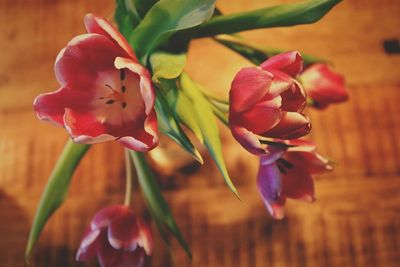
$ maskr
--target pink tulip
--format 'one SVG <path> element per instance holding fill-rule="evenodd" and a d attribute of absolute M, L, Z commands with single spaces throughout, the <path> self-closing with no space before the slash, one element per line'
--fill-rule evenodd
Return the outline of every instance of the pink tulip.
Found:
<path fill-rule="evenodd" d="M 296 199 L 311 202 L 315 201 L 314 185 L 311 175 L 330 170 L 333 168 L 326 159 L 316 152 L 316 147 L 312 142 L 301 140 L 284 141 L 290 147 L 280 146 L 268 146 L 269 153 L 260 156 L 260 165 L 257 182 L 260 195 L 268 211 L 274 218 L 279 219 L 284 218 L 284 213 L 283 209 L 287 198 Z"/>
<path fill-rule="evenodd" d="M 34 100 L 34 106 L 39 119 L 49 121 L 66 129 L 74 142 L 89 144 L 115 140 L 128 148 L 139 151 L 147 151 L 156 146 L 158 141 L 156 113 L 154 109 L 155 95 L 149 72 L 146 68 L 140 65 L 134 53 L 124 37 L 107 21 L 88 13 L 84 20 L 88 33 L 76 36 L 58 54 L 55 64 L 55 75 L 61 86 L 57 91 L 40 95 Z"/>
<path fill-rule="evenodd" d="M 343 102 L 348 99 L 348 94 L 345 85 L 345 81 L 343 77 L 339 74 L 334 72 L 325 64 L 313 64 L 304 71 L 299 77 L 308 95 L 311 99 L 314 107 L 322 109 L 326 107 L 330 104 Z"/>
<path fill-rule="evenodd" d="M 153 240 L 150 230 L 146 224 L 134 215 L 133 211 L 127 207 L 122 205 L 114 205 L 101 210 L 95 215 L 82 240 L 76 256 L 77 261 L 87 261 L 97 256 L 99 262 L 102 267 L 131 267 L 142 266 L 144 261 L 145 255 L 150 255 L 153 247 Z"/>
<path fill-rule="evenodd" d="M 250 152 L 256 154 L 261 154 L 266 153 L 265 149 L 261 147 L 259 140 L 259 136 L 284 139 L 291 139 L 298 138 L 307 134 L 310 129 L 310 123 L 307 117 L 302 114 L 306 101 L 306 96 L 304 91 L 300 85 L 294 79 L 302 69 L 303 63 L 301 56 L 298 52 L 287 52 L 270 58 L 258 67 L 254 67 L 244 68 L 239 71 L 232 82 L 230 93 L 230 100 L 229 121 L 232 134 L 239 143 Z"/>

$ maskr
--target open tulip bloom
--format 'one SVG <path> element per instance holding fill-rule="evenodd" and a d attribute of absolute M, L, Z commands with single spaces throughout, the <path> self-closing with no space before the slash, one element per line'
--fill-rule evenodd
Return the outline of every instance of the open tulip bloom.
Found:
<path fill-rule="evenodd" d="M 114 140 L 131 149 L 139 151 L 147 151 L 156 146 L 157 142 L 157 121 L 154 108 L 155 94 L 151 80 L 149 71 L 139 63 L 134 53 L 125 38 L 108 22 L 89 13 L 85 18 L 85 24 L 88 34 L 79 35 L 72 39 L 64 49 L 58 54 L 55 64 L 55 75 L 62 88 L 55 92 L 39 95 L 33 103 L 39 119 L 50 121 L 57 125 L 65 127 L 74 142 L 90 144 Z"/>
<path fill-rule="evenodd" d="M 175 237 L 191 258 L 191 251 L 179 229 L 144 154 L 158 145 L 159 132 L 168 136 L 198 161 L 203 162 L 202 155 L 182 127 L 183 126 L 205 146 L 221 173 L 228 187 L 235 195 L 240 196 L 226 169 L 216 117 L 227 126 L 244 151 L 257 155 L 260 161 L 259 174 L 248 182 L 257 183 L 261 198 L 272 217 L 278 219 L 284 216 L 283 208 L 287 198 L 314 202 L 315 196 L 312 175 L 333 169 L 328 161 L 316 151 L 316 147 L 312 142 L 301 139 L 311 131 L 311 124 L 305 109 L 308 103 L 319 109 L 348 99 L 342 75 L 332 72 L 323 61 L 308 55 L 301 55 L 298 51 L 278 52 L 247 43 L 236 33 L 254 29 L 305 24 L 318 21 L 341 0 L 308 0 L 300 4 L 292 3 L 233 14 L 226 16 L 215 8 L 215 0 L 196 0 L 124 1 L 116 0 L 115 26 L 107 20 L 91 14 L 85 15 L 84 22 L 87 33 L 76 36 L 60 51 L 55 61 L 55 76 L 60 86 L 56 91 L 40 94 L 34 101 L 34 108 L 38 118 L 64 128 L 70 138 L 51 174 L 34 219 L 26 250 L 27 261 L 48 219 L 62 204 L 74 171 L 92 144 L 117 141 L 125 149 L 126 187 L 124 204 L 111 205 L 97 212 L 83 237 L 76 258 L 80 262 L 97 257 L 101 267 L 125 267 L 142 266 L 146 257 L 152 253 L 153 241 L 150 226 L 134 212 L 131 202 L 131 185 L 135 170 L 148 210 L 165 239 L 166 230 Z M 232 79 L 228 99 L 221 99 L 192 79 L 184 69 L 191 39 L 210 37 L 256 64 L 243 66 Z M 220 34 L 224 34 L 232 39 L 221 39 Z"/>

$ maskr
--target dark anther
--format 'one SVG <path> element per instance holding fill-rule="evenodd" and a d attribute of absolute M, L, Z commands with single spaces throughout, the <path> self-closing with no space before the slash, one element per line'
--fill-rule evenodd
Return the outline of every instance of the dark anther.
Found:
<path fill-rule="evenodd" d="M 110 86 L 111 85 L 106 84 L 105 85 L 105 86 L 112 90 L 114 89 Z"/>
<path fill-rule="evenodd" d="M 285 167 L 289 169 L 294 167 L 294 165 L 288 161 L 282 158 L 281 158 L 277 161 L 280 161 L 283 165 Z"/>
<path fill-rule="evenodd" d="M 122 82 L 125 78 L 125 73 L 124 69 L 121 69 L 120 72 L 120 79 Z"/>
<path fill-rule="evenodd" d="M 126 102 L 122 102 L 121 104 L 122 108 L 124 108 L 128 105 L 127 104 Z"/>
<path fill-rule="evenodd" d="M 121 88 L 122 93 L 124 93 L 126 90 L 126 86 L 124 84 Z"/>
<path fill-rule="evenodd" d="M 107 102 L 106 100 L 106 104 L 112 104 L 116 101 L 112 100 L 108 100 Z"/>
<path fill-rule="evenodd" d="M 105 98 L 103 97 L 99 97 L 100 100 L 103 100 Z"/>

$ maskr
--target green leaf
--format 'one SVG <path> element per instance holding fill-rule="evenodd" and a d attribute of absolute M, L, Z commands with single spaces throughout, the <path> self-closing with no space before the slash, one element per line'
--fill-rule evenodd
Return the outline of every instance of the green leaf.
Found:
<path fill-rule="evenodd" d="M 203 138 L 196 117 L 192 111 L 192 107 L 193 105 L 191 101 L 182 91 L 177 89 L 177 81 L 175 78 L 179 77 L 183 71 L 186 63 L 186 53 L 174 54 L 163 52 L 156 52 L 149 57 L 153 72 L 153 81 L 159 84 L 159 87 L 165 91 L 168 104 L 172 109 L 178 118 L 178 121 L 186 125 L 196 136 L 203 143 Z"/>
<path fill-rule="evenodd" d="M 190 78 L 187 74 L 183 73 L 181 76 L 181 88 L 185 93 L 191 100 L 193 104 L 192 109 L 196 116 L 204 139 L 204 143 L 208 150 L 211 156 L 214 160 L 217 166 L 224 178 L 226 183 L 232 192 L 239 198 L 237 190 L 231 180 L 225 165 L 222 153 L 222 147 L 219 135 L 219 131 L 214 117 L 212 106 L 201 92 L 198 87 Z"/>
<path fill-rule="evenodd" d="M 178 31 L 194 27 L 202 23 L 211 17 L 214 9 L 215 0 L 161 0 L 154 5 L 148 12 L 136 29 L 132 32 L 128 40 L 139 58 L 141 59 L 142 63 L 146 63 L 149 53 L 174 33 Z"/>
<path fill-rule="evenodd" d="M 133 30 L 139 23 L 141 19 L 136 9 L 133 5 L 133 0 L 116 0 L 116 7 L 115 11 L 114 18 L 118 26 L 119 31 L 125 36 L 129 36 L 130 34 Z"/>
<path fill-rule="evenodd" d="M 196 37 L 203 37 L 214 36 L 220 34 L 228 34 L 243 31 L 264 28 L 290 26 L 315 23 L 331 10 L 335 5 L 342 1 L 340 0 L 309 0 L 304 2 L 284 4 L 246 12 L 242 12 L 234 14 L 221 16 L 216 16 L 206 23 L 199 27 Z"/>
<path fill-rule="evenodd" d="M 204 144 L 204 140 L 202 132 L 196 115 L 193 111 L 193 108 L 194 104 L 188 96 L 181 90 L 176 90 L 176 93 L 174 98 L 176 102 L 175 105 L 175 112 L 178 116 L 180 120 L 181 121 L 191 130 L 198 139 L 200 142 Z"/>
<path fill-rule="evenodd" d="M 51 174 L 39 204 L 30 233 L 25 253 L 26 261 L 28 262 L 33 249 L 48 219 L 53 213 L 63 202 L 66 196 L 72 176 L 80 161 L 89 149 L 90 145 L 75 144 L 70 139 L 65 146 L 63 151 L 58 160 Z"/>
<path fill-rule="evenodd" d="M 153 82 L 160 83 L 159 79 L 173 79 L 178 77 L 182 73 L 186 63 L 186 54 L 174 54 L 163 52 L 156 52 L 151 55 L 150 59 L 150 63 L 152 68 L 153 74 Z"/>
<path fill-rule="evenodd" d="M 203 164 L 203 160 L 200 153 L 194 146 L 189 139 L 180 126 L 169 105 L 167 101 L 161 91 L 158 91 L 156 100 L 155 107 L 157 113 L 158 125 L 159 130 L 163 133 L 167 135 L 177 143 L 193 156 L 197 161 Z"/>
<path fill-rule="evenodd" d="M 190 249 L 183 237 L 179 228 L 175 221 L 171 211 L 166 201 L 163 196 L 160 188 L 142 152 L 129 151 L 135 165 L 139 183 L 146 199 L 147 205 L 155 219 L 156 223 L 159 228 L 163 225 L 167 227 L 172 233 L 184 249 L 190 258 L 192 257 Z M 165 232 L 161 231 L 163 238 L 165 238 Z"/>
<path fill-rule="evenodd" d="M 158 1 L 159 0 L 125 0 L 128 1 L 133 1 L 133 5 L 136 11 L 136 12 L 141 19 L 143 19 L 147 13 Z"/>
<path fill-rule="evenodd" d="M 247 59 L 256 65 L 259 65 L 269 58 L 275 55 L 285 52 L 284 50 L 263 47 L 248 43 L 244 39 L 232 36 L 226 35 L 221 35 L 213 38 L 214 40 L 223 45 Z M 312 64 L 319 63 L 327 63 L 327 61 L 307 54 L 301 53 L 305 66 L 308 66 Z"/>

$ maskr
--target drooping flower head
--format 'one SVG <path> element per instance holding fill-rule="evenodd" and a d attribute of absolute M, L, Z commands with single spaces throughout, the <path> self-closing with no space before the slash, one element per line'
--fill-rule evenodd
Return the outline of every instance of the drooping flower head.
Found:
<path fill-rule="evenodd" d="M 105 208 L 96 213 L 82 240 L 76 256 L 77 261 L 87 261 L 97 256 L 99 262 L 102 267 L 135 267 L 142 266 L 146 255 L 151 255 L 153 247 L 153 239 L 149 227 L 139 218 L 135 216 L 134 212 L 127 207 L 122 205 L 114 205 Z"/>
<path fill-rule="evenodd" d="M 343 102 L 348 99 L 348 95 L 347 90 L 345 86 L 345 82 L 344 77 L 337 73 L 333 71 L 325 64 L 317 63 L 319 64 L 314 64 L 309 67 L 302 72 L 299 78 L 312 102 L 312 105 L 316 108 L 322 109 L 326 107 L 331 104 Z"/>
<path fill-rule="evenodd" d="M 49 121 L 59 126 L 64 127 L 75 142 L 88 144 L 114 140 L 128 148 L 140 151 L 146 151 L 155 147 L 158 141 L 156 113 L 154 109 L 155 95 L 148 70 L 139 63 L 134 53 L 125 38 L 107 21 L 88 13 L 84 20 L 88 34 L 76 35 L 58 55 L 55 64 L 55 73 L 60 86 L 57 91 L 40 95 L 35 99 L 34 104 L 37 115 L 40 119 Z"/>
<path fill-rule="evenodd" d="M 283 142 L 282 146 L 268 146 L 268 153 L 260 156 L 260 165 L 257 179 L 257 183 L 260 195 L 267 209 L 274 218 L 279 219 L 283 218 L 284 214 L 283 209 L 287 198 L 296 199 L 311 202 L 315 201 L 314 186 L 313 181 L 311 176 L 326 171 L 332 170 L 332 166 L 330 165 L 328 160 L 316 152 L 316 147 L 313 143 L 303 140 L 289 140 Z"/>
<path fill-rule="evenodd" d="M 258 154 L 266 153 L 265 149 L 261 147 L 258 136 L 285 139 L 292 139 L 301 137 L 308 133 L 310 129 L 309 119 L 302 114 L 306 101 L 306 95 L 304 91 L 294 78 L 301 72 L 303 65 L 302 56 L 297 52 L 287 52 L 270 58 L 258 67 L 243 68 L 236 75 L 232 83 L 230 91 L 230 99 L 229 122 L 232 133 L 236 140 L 251 153 Z"/>

